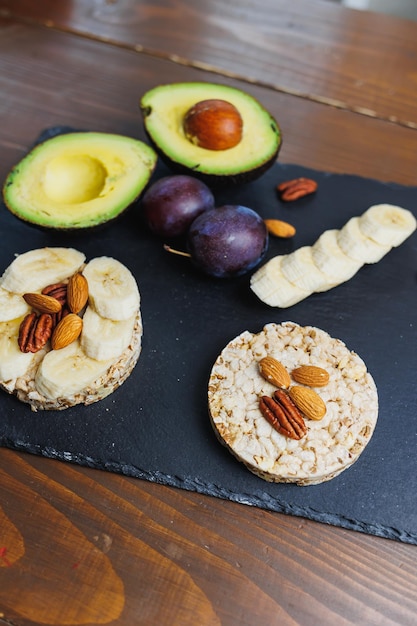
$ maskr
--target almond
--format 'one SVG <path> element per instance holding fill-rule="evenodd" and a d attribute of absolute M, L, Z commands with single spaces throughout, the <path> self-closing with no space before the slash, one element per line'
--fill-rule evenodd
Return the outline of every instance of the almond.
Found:
<path fill-rule="evenodd" d="M 61 349 L 67 346 L 78 338 L 81 332 L 83 323 L 81 318 L 77 314 L 70 313 L 59 322 L 54 331 L 51 340 L 52 349 L 57 350 Z"/>
<path fill-rule="evenodd" d="M 284 221 L 276 219 L 265 219 L 264 221 L 268 231 L 271 235 L 282 238 L 290 238 L 294 236 L 296 232 L 295 227 L 288 223 Z"/>
<path fill-rule="evenodd" d="M 277 387 L 286 389 L 290 386 L 291 382 L 290 376 L 287 370 L 283 364 L 272 356 L 265 356 L 259 363 L 260 374 L 268 381 Z"/>
<path fill-rule="evenodd" d="M 80 312 L 86 304 L 88 299 L 88 285 L 87 280 L 84 275 L 80 273 L 75 273 L 69 280 L 67 288 L 67 305 L 70 311 L 76 314 Z"/>
<path fill-rule="evenodd" d="M 298 408 L 308 419 L 319 420 L 323 418 L 327 410 L 326 405 L 322 398 L 311 388 L 299 386 L 292 386 L 288 392 L 291 398 Z"/>
<path fill-rule="evenodd" d="M 23 297 L 27 304 L 41 313 L 49 313 L 51 314 L 59 312 L 61 309 L 61 303 L 56 299 L 48 295 L 37 293 L 25 293 Z"/>
<path fill-rule="evenodd" d="M 291 374 L 294 380 L 300 384 L 306 385 L 310 387 L 322 387 L 328 384 L 329 380 L 329 373 L 324 369 L 320 367 L 311 365 L 304 365 L 292 370 Z"/>

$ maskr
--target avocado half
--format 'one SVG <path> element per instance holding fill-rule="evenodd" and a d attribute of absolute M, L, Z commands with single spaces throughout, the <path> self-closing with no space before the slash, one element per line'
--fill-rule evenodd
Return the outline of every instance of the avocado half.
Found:
<path fill-rule="evenodd" d="M 210 185 L 217 185 L 248 182 L 257 178 L 273 165 L 277 158 L 282 140 L 280 129 L 276 121 L 266 109 L 252 96 L 238 89 L 218 84 L 202 82 L 189 82 L 168 84 L 155 87 L 144 94 L 140 102 L 140 106 L 145 130 L 152 144 L 165 162 L 175 171 L 194 175 Z M 220 99 L 231 103 L 238 109 L 243 121 L 243 133 L 241 141 L 234 147 L 224 150 L 211 150 L 199 147 L 187 139 L 183 127 L 183 120 L 188 110 L 198 102 L 209 99 Z"/>
<path fill-rule="evenodd" d="M 94 132 L 74 132 L 56 136 L 38 145 L 25 156 L 9 173 L 3 186 L 3 198 L 8 209 L 21 220 L 46 228 L 67 230 L 96 227 L 116 218 L 139 197 L 149 180 L 156 166 L 157 154 L 150 146 L 133 138 L 113 134 Z"/>

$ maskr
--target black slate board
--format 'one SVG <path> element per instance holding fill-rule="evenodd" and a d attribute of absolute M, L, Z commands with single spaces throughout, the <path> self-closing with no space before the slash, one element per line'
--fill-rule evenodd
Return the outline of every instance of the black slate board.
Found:
<path fill-rule="evenodd" d="M 152 481 L 409 543 L 417 544 L 417 424 L 416 412 L 417 330 L 417 233 L 375 265 L 364 266 L 352 280 L 330 291 L 315 295 L 287 310 L 273 309 L 260 302 L 249 289 L 249 275 L 226 281 L 200 275 L 186 259 L 167 253 L 159 240 L 146 231 L 138 202 L 118 222 L 90 232 L 60 233 L 44 231 L 22 223 L 0 206 L 0 231 L 7 234 L 0 250 L 0 273 L 11 261 L 14 254 L 42 246 L 71 246 L 83 251 L 88 259 L 101 255 L 114 256 L 127 265 L 136 277 L 141 292 L 144 327 L 143 348 L 139 363 L 126 383 L 107 399 L 87 407 L 37 413 L 4 392 L 0 396 L 0 445 L 45 456 Z M 321 485 L 305 487 L 270 484 L 251 474 L 217 442 L 207 415 L 207 382 L 213 362 L 226 343 L 246 329 L 256 333 L 267 323 L 287 320 L 319 327 L 342 340 L 365 360 L 379 390 L 380 414 L 374 436 L 359 460 L 339 477 Z M 264 217 L 275 217 L 289 221 L 298 229 L 294 240 L 271 239 L 267 258 L 313 243 L 326 228 L 340 228 L 350 217 L 360 214 L 371 205 L 385 202 L 403 206 L 417 214 L 417 188 L 386 184 L 356 176 L 327 174 L 292 165 L 277 164 L 259 180 L 242 187 L 215 192 L 217 203 L 240 203 L 255 209 Z M 319 184 L 318 193 L 288 206 L 278 201 L 275 190 L 277 182 L 299 176 L 313 177 Z M 153 180 L 169 172 L 160 164 Z"/>

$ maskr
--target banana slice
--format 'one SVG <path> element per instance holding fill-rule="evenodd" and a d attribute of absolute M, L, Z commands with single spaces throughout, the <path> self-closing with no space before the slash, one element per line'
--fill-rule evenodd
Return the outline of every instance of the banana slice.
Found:
<path fill-rule="evenodd" d="M 12 320 L 26 315 L 31 309 L 29 305 L 25 301 L 22 296 L 13 293 L 1 287 L 0 288 L 0 322 Z"/>
<path fill-rule="evenodd" d="M 348 257 L 341 249 L 338 243 L 338 235 L 339 231 L 336 229 L 332 229 L 323 232 L 319 238 L 312 247 L 312 258 L 314 263 L 322 273 L 326 275 L 330 286 L 335 286 L 347 281 L 354 276 L 363 264 Z"/>
<path fill-rule="evenodd" d="M 86 355 L 97 360 L 115 359 L 120 356 L 129 345 L 131 341 L 136 318 L 135 315 L 126 320 L 121 320 L 117 321 L 104 318 L 99 315 L 89 306 L 87 308 L 83 317 L 83 327 L 80 339 L 81 345 Z"/>
<path fill-rule="evenodd" d="M 306 291 L 297 286 L 286 279 L 281 270 L 281 264 L 287 255 L 279 255 L 270 260 L 260 268 L 251 276 L 250 287 L 260 300 L 270 306 L 283 308 L 287 308 L 299 302 L 310 295 L 311 291 Z"/>
<path fill-rule="evenodd" d="M 35 378 L 35 386 L 38 392 L 48 399 L 70 398 L 79 393 L 83 392 L 105 374 L 114 362 L 114 359 L 98 361 L 87 356 L 81 346 L 78 339 L 61 350 L 53 350 L 47 353 L 39 365 Z"/>
<path fill-rule="evenodd" d="M 50 284 L 62 281 L 78 271 L 85 261 L 85 255 L 82 253 L 72 248 L 50 248 L 47 247 L 28 251 L 17 256 L 4 272 L 1 281 L 1 287 L 6 290 L 16 294 L 20 294 L 37 291 Z"/>
<path fill-rule="evenodd" d="M 308 293 L 325 290 L 329 288 L 329 281 L 327 277 L 314 263 L 310 246 L 303 246 L 286 256 L 281 263 L 281 271 L 284 277 L 291 283 Z"/>
<path fill-rule="evenodd" d="M 88 263 L 84 269 L 83 273 L 88 282 L 89 298 L 89 303 L 100 316 L 106 318 L 113 320 L 127 320 L 134 316 L 138 309 L 140 304 L 140 298 L 136 280 L 126 266 L 115 259 L 110 257 L 103 256 L 95 258 Z"/>
<path fill-rule="evenodd" d="M 323 232 L 313 246 L 304 246 L 287 255 L 273 258 L 255 272 L 251 280 L 251 288 L 260 299 L 268 305 L 281 307 L 290 306 L 315 292 L 325 291 L 351 279 L 364 264 L 376 263 L 394 247 L 399 245 L 417 229 L 417 220 L 409 210 L 389 204 L 373 205 L 359 217 L 352 217 L 340 230 L 332 229 Z M 294 289 L 298 289 L 298 293 L 291 293 L 288 284 L 292 285 Z M 281 304 L 287 300 L 290 304 Z"/>
<path fill-rule="evenodd" d="M 33 359 L 35 358 L 35 354 L 31 353 L 25 353 L 21 352 L 18 343 L 19 328 L 23 317 L 0 323 L 0 382 L 5 383 L 24 375 L 29 369 Z"/>
<path fill-rule="evenodd" d="M 340 248 L 346 255 L 355 261 L 365 264 L 378 263 L 391 249 L 391 245 L 382 245 L 364 235 L 359 226 L 360 217 L 353 217 L 342 227 L 337 236 L 337 241 Z"/>
<path fill-rule="evenodd" d="M 417 222 L 413 214 L 408 210 L 394 205 L 386 204 L 381 204 L 372 206 L 359 217 L 359 228 L 364 235 L 381 245 L 386 246 L 397 247 L 402 243 L 416 230 Z"/>

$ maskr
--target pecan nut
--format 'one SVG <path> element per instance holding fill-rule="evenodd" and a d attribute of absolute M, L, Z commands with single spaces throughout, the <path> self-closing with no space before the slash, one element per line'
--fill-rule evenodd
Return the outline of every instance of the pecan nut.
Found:
<path fill-rule="evenodd" d="M 277 188 L 281 200 L 286 202 L 293 201 L 313 193 L 316 192 L 318 186 L 317 182 L 312 179 L 301 177 L 280 183 Z"/>
<path fill-rule="evenodd" d="M 282 390 L 275 390 L 273 397 L 263 396 L 260 398 L 259 407 L 263 415 L 276 431 L 290 438 L 298 440 L 305 436 L 307 429 L 303 416 L 286 392 Z"/>
<path fill-rule="evenodd" d="M 52 297 L 56 299 L 60 303 L 62 307 L 66 304 L 67 298 L 67 284 L 63 283 L 52 284 L 47 286 L 43 289 L 41 293 Z"/>
<path fill-rule="evenodd" d="M 33 353 L 37 352 L 43 348 L 51 336 L 53 328 L 52 316 L 46 312 L 38 316 L 34 311 L 26 316 L 21 323 L 19 330 L 18 343 L 20 350 L 25 353 L 31 352 Z"/>
<path fill-rule="evenodd" d="M 60 311 L 54 314 L 52 314 L 53 328 L 55 328 L 58 324 L 64 317 L 70 313 L 70 312 L 67 306 L 63 306 Z"/>

